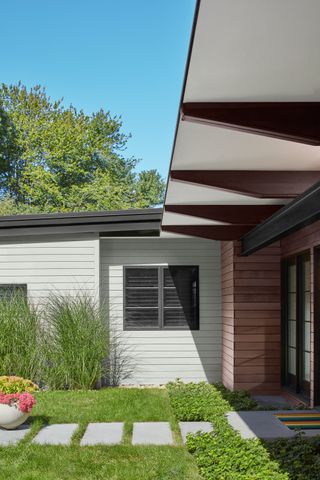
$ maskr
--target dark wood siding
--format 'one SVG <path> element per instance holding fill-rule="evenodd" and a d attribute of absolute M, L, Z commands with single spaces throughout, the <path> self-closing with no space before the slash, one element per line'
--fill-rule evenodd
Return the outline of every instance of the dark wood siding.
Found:
<path fill-rule="evenodd" d="M 222 242 L 221 247 L 221 260 L 222 294 L 222 381 L 227 388 L 234 389 L 234 273 L 233 269 L 234 251 L 234 242 Z"/>
<path fill-rule="evenodd" d="M 281 314 L 280 285 L 280 243 L 275 244 L 260 251 L 249 257 L 240 257 L 240 244 L 236 242 L 222 242 L 222 320 L 223 324 L 222 377 L 224 383 L 227 387 L 235 389 L 245 389 L 258 393 L 279 393 L 280 387 L 280 336 Z"/>

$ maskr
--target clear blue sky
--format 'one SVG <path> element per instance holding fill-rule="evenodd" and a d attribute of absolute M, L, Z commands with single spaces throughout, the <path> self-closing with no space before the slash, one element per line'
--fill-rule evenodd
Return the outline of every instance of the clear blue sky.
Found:
<path fill-rule="evenodd" d="M 53 98 L 63 97 L 66 105 L 72 104 L 90 113 L 101 108 L 122 116 L 124 132 L 133 134 L 128 144 L 126 155 L 142 159 L 140 169 L 157 168 L 163 176 L 167 175 L 191 29 L 195 0 L 10 0 L 1 4 L 1 28 L 2 42 L 0 68 L 0 82 L 15 83 L 20 80 L 29 87 L 38 84 L 45 86 L 49 95 Z"/>

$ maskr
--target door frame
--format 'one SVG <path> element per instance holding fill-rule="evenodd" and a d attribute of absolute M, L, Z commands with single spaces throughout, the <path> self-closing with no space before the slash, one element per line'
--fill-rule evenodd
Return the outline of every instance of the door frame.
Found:
<path fill-rule="evenodd" d="M 312 268 L 311 264 L 313 256 L 312 251 L 309 249 L 289 256 L 282 261 L 281 270 L 281 303 L 282 307 L 281 324 L 281 382 L 283 387 L 301 396 L 310 400 L 312 387 L 315 383 L 315 379 L 311 377 L 311 355 L 310 358 L 310 382 L 303 382 L 302 378 L 303 360 L 303 350 L 302 346 L 303 334 L 303 288 L 302 290 L 303 282 L 302 275 L 303 261 L 303 257 L 308 255 L 310 259 L 310 267 Z M 296 374 L 292 383 L 288 382 L 288 295 L 288 265 L 293 261 L 295 262 L 296 274 L 296 344 Z M 314 260 L 313 271 L 317 273 L 317 280 L 320 279 L 320 247 L 317 252 L 317 265 Z M 310 315 L 312 315 L 312 280 L 310 277 L 310 293 L 311 297 L 310 302 Z M 314 342 L 314 353 L 319 351 L 319 347 L 315 348 L 316 342 Z M 314 368 L 314 376 L 320 376 Z M 320 335 L 318 334 L 318 343 L 320 346 Z M 314 318 L 318 317 L 315 313 Z M 320 303 L 318 307 L 320 310 Z"/>
<path fill-rule="evenodd" d="M 317 292 L 320 292 L 320 246 L 313 248 L 311 259 L 313 256 L 313 287 L 312 291 L 313 303 L 313 329 L 314 333 L 313 340 L 313 359 L 314 365 L 313 372 L 313 382 L 314 402 L 315 406 L 320 404 L 320 371 L 319 373 L 320 365 L 320 295 L 317 295 Z"/>

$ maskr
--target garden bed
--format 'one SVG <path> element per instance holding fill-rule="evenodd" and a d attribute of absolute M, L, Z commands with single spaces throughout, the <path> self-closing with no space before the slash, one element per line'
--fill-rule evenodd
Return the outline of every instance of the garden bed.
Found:
<path fill-rule="evenodd" d="M 239 434 L 230 427 L 225 416 L 227 412 L 234 410 L 247 410 L 259 408 L 245 392 L 230 392 L 220 385 L 214 386 L 203 383 L 195 384 L 184 384 L 180 382 L 175 382 L 168 385 L 170 399 L 176 416 L 180 420 L 209 421 L 214 424 L 214 433 L 188 437 L 187 448 L 195 456 L 202 478 L 209 480 L 320 480 L 320 437 L 308 439 L 299 434 L 293 439 L 264 442 L 260 440 L 246 440 L 241 438 Z"/>

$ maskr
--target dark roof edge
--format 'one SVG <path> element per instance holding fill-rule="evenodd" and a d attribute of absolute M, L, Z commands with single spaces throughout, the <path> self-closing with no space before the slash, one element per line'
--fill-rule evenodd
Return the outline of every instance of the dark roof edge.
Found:
<path fill-rule="evenodd" d="M 103 212 L 90 212 L 68 213 L 44 214 L 24 215 L 0 217 L 0 237 L 47 234 L 50 233 L 60 233 L 99 232 L 109 232 L 116 236 L 118 232 L 136 232 L 142 235 L 152 232 L 156 235 L 160 232 L 160 224 L 162 209 L 137 209 Z"/>
<path fill-rule="evenodd" d="M 83 219 L 95 217 L 110 218 L 112 217 L 127 216 L 152 215 L 161 215 L 162 211 L 162 208 L 147 208 L 143 209 L 128 209 L 124 210 L 104 211 L 92 211 L 78 212 L 56 213 L 23 214 L 6 216 L 0 216 L 0 229 L 3 222 L 12 221 L 17 221 L 26 222 L 30 220 L 50 220 L 65 219 L 74 218 Z"/>
<path fill-rule="evenodd" d="M 320 181 L 315 184 L 267 219 L 256 226 L 241 238 L 241 242 L 242 246 L 241 255 L 246 256 L 251 254 L 263 248 L 268 246 L 277 241 L 306 226 L 311 224 L 320 219 Z"/>

